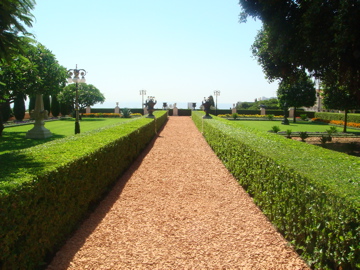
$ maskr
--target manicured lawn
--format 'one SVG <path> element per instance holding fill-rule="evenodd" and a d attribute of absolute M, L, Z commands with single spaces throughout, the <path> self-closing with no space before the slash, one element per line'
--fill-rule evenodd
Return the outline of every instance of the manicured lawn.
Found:
<path fill-rule="evenodd" d="M 237 120 L 236 121 L 228 120 L 240 126 L 245 126 L 260 130 L 267 131 L 272 130 L 272 126 L 278 126 L 281 131 L 291 130 L 293 132 L 325 132 L 330 129 L 330 125 L 324 123 L 324 124 L 313 122 L 301 121 L 294 123 L 289 119 L 290 125 L 282 125 L 280 121 L 270 121 L 266 120 L 262 121 L 258 120 L 259 121 Z M 347 132 L 356 133 L 360 134 L 360 130 L 347 128 Z M 342 132 L 344 127 L 337 127 L 338 132 Z"/>
<path fill-rule="evenodd" d="M 74 135 L 75 127 L 75 119 L 67 119 L 65 120 L 58 120 L 45 123 L 45 128 L 49 129 L 53 135 L 52 137 L 45 139 L 38 140 L 32 139 L 28 139 L 25 137 L 27 132 L 28 131 L 33 128 L 34 124 L 22 125 L 23 126 L 6 127 L 3 132 L 3 136 L 0 139 L 0 154 L 14 150 L 25 149 L 40 144 L 55 140 L 61 138 Z M 83 118 L 80 123 L 81 134 L 89 131 L 129 120 L 125 118 Z"/>

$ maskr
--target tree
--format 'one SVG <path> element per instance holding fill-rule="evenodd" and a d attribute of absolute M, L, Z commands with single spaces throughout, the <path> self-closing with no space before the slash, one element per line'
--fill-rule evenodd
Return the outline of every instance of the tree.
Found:
<path fill-rule="evenodd" d="M 21 93 L 32 96 L 39 94 L 57 94 L 65 84 L 67 76 L 67 70 L 58 64 L 54 55 L 46 48 L 42 45 L 38 43 L 36 46 L 29 44 L 27 44 L 25 57 L 17 57 L 12 60 L 14 61 L 0 63 L 0 83 L 0 105 L 6 103 L 12 103 L 17 95 Z M 0 137 L 4 127 L 0 122 Z"/>
<path fill-rule="evenodd" d="M 302 74 L 299 78 L 298 81 L 294 82 L 291 80 L 282 80 L 279 85 L 277 92 L 279 103 L 282 107 L 294 107 L 294 115 L 293 122 L 296 123 L 296 108 L 303 107 L 310 107 L 314 105 L 316 100 L 316 90 L 314 84 L 306 74 Z"/>
<path fill-rule="evenodd" d="M 29 97 L 29 105 L 28 110 L 29 112 L 33 110 L 34 110 L 35 106 L 36 97 L 33 95 Z"/>
<path fill-rule="evenodd" d="M 25 115 L 25 110 L 26 112 L 25 105 L 26 95 L 22 93 L 18 93 L 14 101 L 14 105 L 13 110 L 14 115 L 17 121 L 21 121 L 24 119 Z"/>
<path fill-rule="evenodd" d="M 49 114 L 51 110 L 51 107 L 50 96 L 48 95 L 43 95 L 43 98 L 44 110 L 47 110 L 48 112 Z"/>
<path fill-rule="evenodd" d="M 254 102 L 237 102 L 236 107 L 236 109 L 241 110 L 241 109 L 245 109 L 245 110 L 249 108 L 253 105 Z"/>
<path fill-rule="evenodd" d="M 6 61 L 11 63 L 13 56 L 17 56 L 20 52 L 24 52 L 24 47 L 28 41 L 24 36 L 30 36 L 25 26 L 30 27 L 32 26 L 33 16 L 30 11 L 34 8 L 35 2 L 34 0 L 1 0 L 0 7 L 0 62 Z M 23 36 L 18 35 L 23 33 Z"/>
<path fill-rule="evenodd" d="M 94 85 L 90 84 L 82 83 L 78 83 L 78 96 L 79 110 L 84 109 L 89 106 L 92 106 L 98 103 L 102 104 L 105 100 L 104 95 Z M 57 97 L 60 103 L 65 104 L 71 104 L 72 108 L 75 109 L 76 93 L 76 84 L 69 84 L 59 93 Z"/>
<path fill-rule="evenodd" d="M 346 89 L 340 89 L 340 87 L 323 85 L 323 89 L 322 93 L 323 101 L 325 108 L 330 109 L 335 109 L 344 111 L 345 115 L 344 119 L 344 123 L 343 132 L 346 132 L 347 124 L 347 115 L 349 111 L 349 110 L 358 109 L 360 108 L 360 104 L 357 101 L 356 97 L 355 97 Z"/>
<path fill-rule="evenodd" d="M 2 116 L 0 120 L 1 121 L 0 125 L 4 125 L 2 124 L 6 122 L 11 118 L 12 115 L 12 112 L 11 107 L 9 102 L 5 102 L 0 103 L 0 115 Z"/>
<path fill-rule="evenodd" d="M 54 117 L 58 117 L 60 114 L 60 106 L 59 102 L 57 98 L 57 95 L 53 95 L 51 99 L 51 112 Z"/>
<path fill-rule="evenodd" d="M 264 66 L 270 76 L 285 78 L 293 73 L 296 75 L 298 70 L 306 70 L 312 75 L 320 79 L 328 85 L 339 85 L 342 89 L 346 89 L 360 101 L 360 27 L 360 2 L 356 0 L 338 1 L 325 1 L 321 0 L 305 1 L 296 0 L 292 1 L 282 0 L 278 1 L 258 0 L 239 0 L 243 10 L 240 21 L 245 22 L 248 16 L 261 19 L 263 23 L 263 32 L 254 44 L 254 48 L 263 48 L 255 53 L 264 60 Z"/>

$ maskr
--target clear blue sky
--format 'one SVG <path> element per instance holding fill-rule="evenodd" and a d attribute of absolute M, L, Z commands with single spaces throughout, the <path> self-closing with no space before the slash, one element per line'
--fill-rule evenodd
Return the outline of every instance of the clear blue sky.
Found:
<path fill-rule="evenodd" d="M 195 102 L 199 105 L 205 96 L 213 95 L 214 91 L 219 89 L 218 108 L 227 108 L 238 101 L 251 101 L 262 96 L 271 97 L 276 95 L 277 83 L 269 84 L 265 78 L 261 68 L 252 56 L 250 48 L 256 34 L 261 27 L 261 22 L 250 20 L 245 24 L 239 24 L 238 19 L 241 9 L 237 0 L 184 0 L 180 1 L 158 0 L 76 0 L 36 0 L 37 4 L 33 12 L 36 19 L 30 31 L 35 35 L 37 40 L 53 52 L 61 65 L 69 69 L 74 68 L 76 64 L 87 71 L 86 82 L 94 85 L 106 96 L 106 103 L 95 107 L 114 107 L 118 101 L 121 107 L 140 107 L 142 100 L 139 91 L 144 88 L 148 95 L 155 96 L 160 107 L 162 102 L 175 103 L 184 108 L 188 102 Z"/>

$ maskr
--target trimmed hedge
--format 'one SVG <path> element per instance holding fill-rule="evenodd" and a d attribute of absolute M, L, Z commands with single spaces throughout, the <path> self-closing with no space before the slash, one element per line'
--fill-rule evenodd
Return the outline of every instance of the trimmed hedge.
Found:
<path fill-rule="evenodd" d="M 316 112 L 315 114 L 315 118 L 319 118 L 325 120 L 330 120 L 328 121 L 335 120 L 340 120 L 345 121 L 345 114 L 343 113 L 336 113 L 320 112 Z M 360 114 L 356 114 L 350 113 L 347 116 L 347 122 L 360 123 Z"/>
<path fill-rule="evenodd" d="M 191 111 L 191 109 L 178 109 L 178 116 L 191 116 L 192 109 Z M 173 116 L 173 109 L 170 109 L 168 110 L 169 116 Z"/>
<path fill-rule="evenodd" d="M 115 108 L 91 108 L 91 113 L 113 113 L 115 112 Z M 128 108 L 133 113 L 139 113 L 143 115 L 143 109 L 139 108 Z M 123 109 L 127 108 L 125 107 L 124 108 L 120 108 L 120 112 Z M 85 109 L 81 112 L 84 112 L 85 114 Z"/>
<path fill-rule="evenodd" d="M 92 205 L 96 204 L 123 173 L 154 136 L 158 129 L 162 127 L 168 118 L 166 112 L 154 112 L 156 119 L 141 117 L 104 128 L 54 141 L 23 150 L 1 155 L 0 196 L 0 269 L 38 269 L 45 260 L 46 256 L 53 254 L 64 242 L 90 210 Z"/>
<path fill-rule="evenodd" d="M 209 120 L 202 119 L 203 113 L 193 112 L 193 120 L 208 142 L 225 165 L 252 197 L 256 203 L 279 231 L 295 246 L 296 250 L 311 267 L 317 269 L 360 269 L 360 164 L 360 159 L 340 153 L 292 140 L 273 134 L 244 127 L 239 128 L 239 122 L 230 121 L 215 117 Z"/>

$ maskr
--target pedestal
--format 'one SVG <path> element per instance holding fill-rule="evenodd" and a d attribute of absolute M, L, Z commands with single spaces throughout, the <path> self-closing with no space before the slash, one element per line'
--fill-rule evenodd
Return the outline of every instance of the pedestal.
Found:
<path fill-rule="evenodd" d="M 52 134 L 49 130 L 44 127 L 45 124 L 44 119 L 48 119 L 48 113 L 44 108 L 43 102 L 43 98 L 41 94 L 37 94 L 36 96 L 36 100 L 34 112 L 32 113 L 35 120 L 34 127 L 26 133 L 26 138 L 35 139 L 44 139 L 52 136 Z"/>

